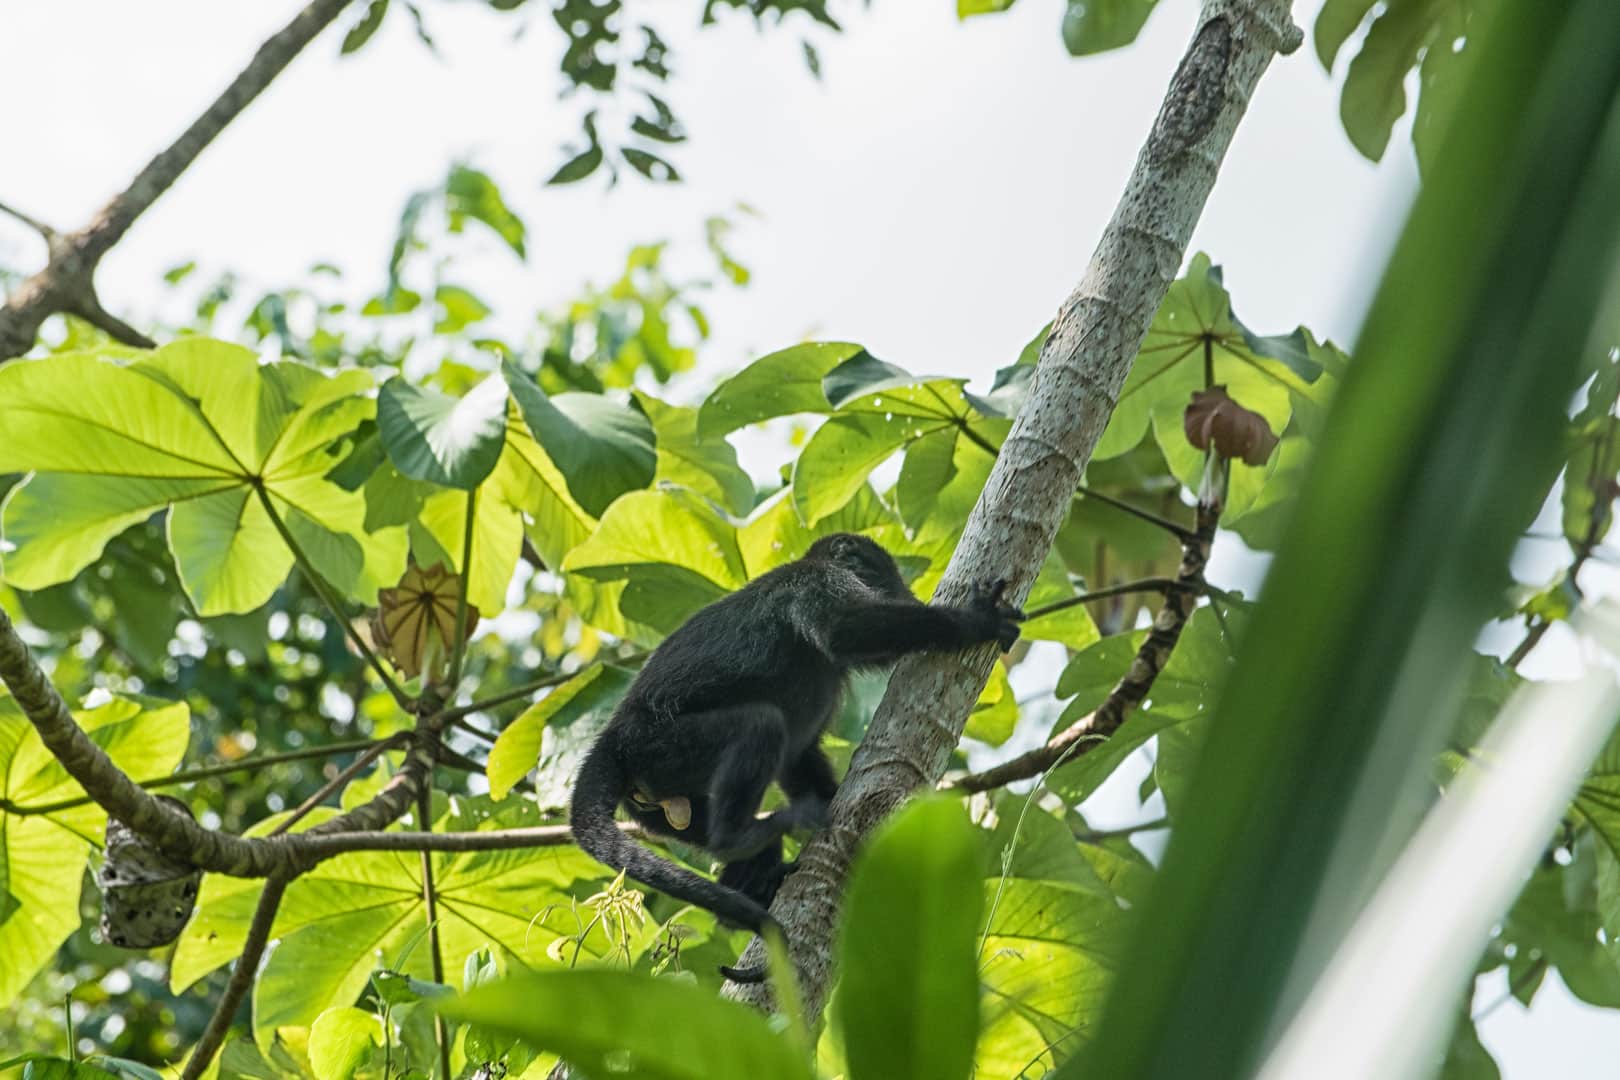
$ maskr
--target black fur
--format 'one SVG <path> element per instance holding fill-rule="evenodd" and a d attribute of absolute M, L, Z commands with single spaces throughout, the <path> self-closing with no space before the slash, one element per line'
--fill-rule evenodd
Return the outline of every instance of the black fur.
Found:
<path fill-rule="evenodd" d="M 1002 582 L 977 588 L 968 607 L 925 606 L 912 596 L 890 555 L 871 539 L 849 533 L 817 539 L 803 558 L 765 574 L 737 592 L 696 612 L 651 655 L 580 767 L 572 802 L 571 823 L 577 843 L 601 861 L 650 887 L 711 910 L 727 922 L 757 931 L 771 921 L 767 909 L 789 867 L 782 862 L 781 837 L 791 829 L 820 826 L 837 787 L 834 774 L 818 743 L 852 668 L 884 665 L 915 651 L 956 649 L 993 641 L 1008 649 L 1018 637 L 1019 612 L 1001 602 Z M 726 864 L 717 883 L 675 864 L 630 839 L 614 824 L 615 809 L 622 803 L 646 831 L 706 849 Z M 755 816 L 768 785 L 779 782 L 790 803 L 764 818 Z M 690 822 L 677 829 L 660 802 L 683 799 L 689 802 Z M 758 970 L 736 973 L 757 980 Z"/>

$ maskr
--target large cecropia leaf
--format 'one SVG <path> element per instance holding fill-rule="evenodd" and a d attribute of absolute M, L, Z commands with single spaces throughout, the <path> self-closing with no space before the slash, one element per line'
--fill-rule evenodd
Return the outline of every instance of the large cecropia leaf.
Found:
<path fill-rule="evenodd" d="M 98 557 L 110 538 L 166 508 L 168 539 L 183 586 L 201 616 L 246 612 L 262 605 L 285 579 L 295 559 L 269 508 L 320 574 L 339 589 L 368 602 L 403 571 L 407 539 L 402 529 L 365 530 L 365 500 L 324 478 L 335 462 L 332 447 L 374 414 L 370 375 L 352 370 L 331 377 L 290 361 L 261 366 L 246 348 L 202 338 L 175 342 L 126 365 L 85 352 L 9 364 L 0 373 L 0 472 L 35 472 L 5 501 L 4 534 L 17 549 L 4 562 L 8 582 L 32 590 L 69 580 Z"/>
<path fill-rule="evenodd" d="M 569 393 L 549 396 L 526 374 L 509 363 L 505 369 L 507 382 L 528 429 L 566 479 L 570 495 L 591 514 L 600 516 L 619 495 L 647 487 L 654 478 L 657 460 L 653 427 L 643 413 L 599 394 Z"/>
<path fill-rule="evenodd" d="M 403 475 L 435 484 L 472 491 L 494 470 L 505 443 L 508 398 L 504 381 L 498 375 L 488 377 L 463 398 L 453 398 L 430 388 L 418 387 L 397 376 L 380 389 L 377 407 L 377 430 L 391 460 Z"/>
<path fill-rule="evenodd" d="M 418 978 L 432 977 L 427 949 L 409 947 L 428 926 L 422 896 L 420 857 L 414 853 L 358 852 L 328 860 L 289 886 L 272 929 L 278 946 L 261 973 L 254 994 L 254 1025 L 261 1042 L 279 1026 L 307 1026 L 328 1008 L 354 1002 L 380 963 Z M 479 948 L 491 948 L 513 968 L 549 966 L 547 948 L 561 936 L 575 934 L 581 928 L 570 909 L 570 897 L 609 872 L 576 848 L 567 846 L 433 856 L 442 954 L 456 963 Z M 238 955 L 263 882 L 209 875 L 200 890 L 196 915 L 179 940 L 171 966 L 170 983 L 177 992 Z M 487 799 L 460 800 L 434 826 L 439 832 L 541 825 L 537 806 L 513 799 L 491 814 Z M 606 939 L 595 933 L 585 940 L 581 958 L 598 957 L 607 951 Z M 298 824 L 300 830 L 331 818 L 337 811 L 322 807 Z M 274 826 L 280 815 L 256 824 L 248 833 L 258 836 Z"/>
<path fill-rule="evenodd" d="M 0 1007 L 8 1005 L 81 923 L 79 901 L 87 854 L 93 843 L 100 843 L 106 819 L 105 811 L 92 803 L 43 813 L 20 813 L 16 810 L 60 804 L 81 797 L 84 792 L 40 741 L 37 733 L 12 698 L 0 698 L 0 871 L 0 991 Z M 91 709 L 73 712 L 76 723 L 127 773 L 141 779 L 167 775 L 180 763 L 191 732 L 185 704 L 120 698 Z"/>
<path fill-rule="evenodd" d="M 605 970 L 540 972 L 479 988 L 437 1007 L 448 1017 L 521 1038 L 599 1076 L 615 1075 L 648 1080 L 811 1080 L 811 1069 L 791 1040 L 775 1030 L 762 1014 L 677 978 L 658 978 Z"/>
<path fill-rule="evenodd" d="M 1224 386 L 1232 400 L 1264 418 L 1274 435 L 1281 436 L 1298 410 L 1320 406 L 1333 383 L 1320 356 L 1326 348 L 1316 345 L 1302 329 L 1281 337 L 1261 337 L 1248 330 L 1234 315 L 1219 271 L 1203 253 L 1193 257 L 1184 276 L 1172 285 L 1145 338 L 1106 429 L 1093 455 L 1096 462 L 1115 457 L 1137 447 L 1149 425 L 1174 475 L 1187 487 L 1197 490 L 1204 468 L 1205 453 L 1192 446 L 1186 436 L 1182 417 L 1194 393 L 1213 385 Z M 1235 521 L 1256 502 L 1276 461 L 1275 456 L 1262 467 L 1233 461 L 1223 523 Z"/>

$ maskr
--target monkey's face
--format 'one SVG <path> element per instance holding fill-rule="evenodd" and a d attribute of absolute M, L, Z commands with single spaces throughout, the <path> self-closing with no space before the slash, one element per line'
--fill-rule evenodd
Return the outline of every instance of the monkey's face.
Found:
<path fill-rule="evenodd" d="M 867 586 L 882 594 L 898 597 L 911 595 L 893 558 L 884 548 L 868 537 L 849 533 L 837 533 L 818 539 L 805 555 L 807 559 L 827 562 L 852 572 Z"/>

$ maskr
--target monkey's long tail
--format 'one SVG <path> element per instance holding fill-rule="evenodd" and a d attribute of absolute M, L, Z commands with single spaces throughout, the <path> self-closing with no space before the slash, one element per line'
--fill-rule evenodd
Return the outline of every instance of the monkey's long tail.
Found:
<path fill-rule="evenodd" d="M 757 932 L 771 920 L 766 909 L 743 893 L 701 876 L 662 858 L 624 834 L 615 824 L 614 813 L 621 798 L 628 789 L 629 780 L 617 762 L 611 747 L 598 742 L 588 753 L 579 770 L 572 799 L 570 821 L 576 843 L 595 858 L 630 877 L 665 894 L 702 906 L 724 919 Z M 763 969 L 736 969 L 741 981 L 756 981 L 763 976 Z"/>

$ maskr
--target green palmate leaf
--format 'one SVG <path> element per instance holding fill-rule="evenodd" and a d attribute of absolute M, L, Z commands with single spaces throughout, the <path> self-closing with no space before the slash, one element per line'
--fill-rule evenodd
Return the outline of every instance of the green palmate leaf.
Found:
<path fill-rule="evenodd" d="M 329 1009 L 319 1015 L 311 1026 L 308 1045 L 310 1062 L 317 1080 L 350 1080 L 371 1055 L 373 1048 L 381 1046 L 386 1037 L 379 1016 L 357 1008 L 344 1006 Z"/>
<path fill-rule="evenodd" d="M 168 540 L 184 587 L 202 616 L 247 611 L 263 604 L 286 577 L 294 557 L 265 508 L 271 506 L 318 571 L 338 588 L 368 601 L 403 570 L 406 536 L 399 530 L 366 531 L 363 498 L 326 480 L 334 445 L 372 415 L 369 374 L 353 370 L 331 378 L 295 363 L 260 366 L 249 350 L 205 339 L 182 339 L 127 367 L 89 354 L 57 355 L 46 361 L 13 363 L 1 371 L 0 472 L 36 471 L 28 483 L 12 490 L 5 507 L 5 533 L 18 549 L 6 559 L 6 578 L 21 588 L 38 588 L 69 579 L 98 557 L 109 538 L 168 507 Z"/>
<path fill-rule="evenodd" d="M 488 486 L 497 496 L 526 516 L 524 532 L 548 570 L 559 573 L 568 554 L 595 531 L 598 519 L 575 500 L 561 471 L 529 433 L 514 409 L 508 425 L 507 446 Z M 584 620 L 601 631 L 642 644 L 654 644 L 662 635 L 659 630 L 626 617 L 619 607 L 625 581 L 569 574 L 565 576 L 565 592 L 570 603 Z"/>
<path fill-rule="evenodd" d="M 80 924 L 79 896 L 90 844 L 100 841 L 106 813 L 93 804 L 43 814 L 21 815 L 0 810 L 0 956 L 0 1008 L 10 1003 Z M 140 779 L 169 774 L 182 759 L 191 731 L 185 704 L 120 697 L 96 708 L 73 712 L 76 723 L 127 773 Z M 0 798 L 17 807 L 47 805 L 82 797 L 83 791 L 39 739 L 36 731 L 12 699 L 0 698 Z"/>
<path fill-rule="evenodd" d="M 485 485 L 473 502 L 473 537 L 469 586 L 469 601 L 483 612 L 494 614 L 505 609 L 507 589 L 521 553 L 523 530 L 521 513 Z M 469 503 L 466 494 L 447 490 L 430 496 L 421 504 L 419 523 L 431 535 L 433 552 L 418 552 L 418 562 L 444 562 L 457 572 L 462 572 L 462 556 Z"/>
<path fill-rule="evenodd" d="M 1232 317 L 1230 299 L 1207 255 L 1195 255 L 1184 277 L 1173 284 L 1150 328 L 1094 456 L 1099 462 L 1136 448 L 1149 424 L 1173 474 L 1187 487 L 1197 490 L 1203 473 L 1205 454 L 1187 442 L 1182 416 L 1194 393 L 1209 384 L 1224 386 L 1232 400 L 1263 417 L 1274 434 L 1281 435 L 1297 408 L 1308 408 L 1324 399 L 1333 384 L 1313 355 L 1302 332 L 1279 339 L 1260 338 Z M 1233 462 L 1223 523 L 1237 520 L 1255 503 L 1277 458 L 1258 468 Z"/>
<path fill-rule="evenodd" d="M 1340 49 L 1350 36 L 1361 26 L 1369 12 L 1376 6 L 1377 0 L 1326 0 L 1314 26 L 1313 41 L 1319 59 L 1324 67 L 1331 70 Z"/>
<path fill-rule="evenodd" d="M 825 413 L 831 408 L 823 388 L 823 379 L 833 370 L 848 360 L 867 355 L 862 347 L 853 343 L 805 343 L 766 355 L 721 384 L 701 405 L 698 427 L 705 438 L 718 437 L 749 424 L 776 417 L 805 413 Z"/>
<path fill-rule="evenodd" d="M 931 555 L 909 541 L 899 520 L 870 486 L 865 486 L 841 509 L 810 526 L 806 526 L 794 509 L 790 490 L 784 490 L 766 498 L 736 534 L 747 576 L 750 580 L 784 563 L 801 557 L 817 538 L 837 532 L 861 533 L 873 539 L 893 554 L 905 575 L 928 566 Z"/>
<path fill-rule="evenodd" d="M 1069 825 L 1059 816 L 1046 811 L 1034 803 L 1039 794 L 1037 790 L 1029 794 L 1000 793 L 995 798 L 996 826 L 991 838 L 991 853 L 1006 877 L 1055 882 L 1111 898 L 1115 892 L 1084 855 Z"/>
<path fill-rule="evenodd" d="M 966 723 L 964 735 L 996 746 L 1004 743 L 1011 735 L 1016 725 L 1019 713 L 1018 704 L 1003 664 L 997 663 L 992 666 L 991 674 Z"/>
<path fill-rule="evenodd" d="M 794 503 L 801 517 L 811 525 L 841 507 L 865 485 L 872 471 L 899 451 L 917 427 L 906 418 L 886 419 L 881 415 L 857 414 L 833 417 L 816 431 L 795 464 L 793 479 Z M 945 424 L 936 423 L 923 430 L 925 434 L 937 431 Z"/>
<path fill-rule="evenodd" d="M 1125 46 L 1133 42 L 1156 5 L 1158 0 L 1069 0 L 1062 24 L 1062 36 L 1066 48 L 1072 56 L 1089 55 Z"/>
<path fill-rule="evenodd" d="M 1591 825 L 1594 833 L 1612 856 L 1620 857 L 1620 732 L 1611 737 L 1578 791 L 1572 809 L 1573 814 Z"/>
<path fill-rule="evenodd" d="M 1432 30 L 1432 10 L 1438 6 L 1431 0 L 1397 0 L 1373 21 L 1361 49 L 1347 70 L 1341 104 L 1341 119 L 1353 144 L 1364 155 L 1374 161 L 1381 159 L 1395 121 L 1406 111 L 1405 81 Z"/>
<path fill-rule="evenodd" d="M 504 382 L 499 375 L 490 377 L 463 398 L 457 399 L 394 377 L 381 388 L 377 405 L 377 431 L 390 459 L 401 473 L 419 481 L 466 490 L 477 488 L 493 471 L 505 445 L 507 394 Z"/>
<path fill-rule="evenodd" d="M 946 431 L 954 428 L 990 462 L 1009 425 L 1004 419 L 978 417 L 964 395 L 961 380 L 928 379 L 912 375 L 862 353 L 831 370 L 822 382 L 825 396 L 838 410 L 812 437 L 795 464 L 793 485 L 795 504 L 800 515 L 811 524 L 842 506 L 865 482 L 870 473 L 899 450 L 932 437 L 937 443 Z M 931 459 L 941 451 L 930 446 Z"/>
<path fill-rule="evenodd" d="M 569 490 L 567 479 L 543 448 L 531 436 L 515 409 L 509 418 L 505 449 L 490 482 L 491 489 L 497 496 L 525 513 L 530 519 L 527 534 L 547 566 L 553 570 L 559 569 L 566 555 L 596 529 L 597 517 L 579 504 Z"/>
<path fill-rule="evenodd" d="M 595 663 L 554 689 L 527 709 L 503 729 L 489 755 L 486 769 L 492 798 L 503 799 L 515 784 L 536 767 L 539 760 L 542 737 L 549 723 L 571 724 L 589 712 L 610 709 L 628 687 L 631 676 L 621 668 Z"/>
<path fill-rule="evenodd" d="M 1155 735 L 1191 741 L 1201 738 L 1207 716 L 1214 710 L 1231 668 L 1236 647 L 1208 606 L 1194 611 L 1166 665 L 1155 680 L 1145 709 L 1132 712 L 1115 733 L 1052 772 L 1047 786 L 1074 806 L 1087 799 L 1122 762 Z M 1060 677 L 1056 693 L 1061 697 L 1073 696 L 1055 726 L 1061 731 L 1097 708 L 1125 675 L 1147 631 L 1111 636 L 1077 654 Z M 1240 635 L 1244 618 L 1235 610 L 1227 614 L 1227 626 Z"/>
<path fill-rule="evenodd" d="M 843 1031 L 851 1080 L 894 1078 L 948 1080 L 969 1075 L 978 1025 L 978 993 L 974 945 L 980 930 L 984 853 L 982 839 L 957 801 L 926 798 L 909 805 L 872 837 L 852 870 L 840 947 L 840 984 L 835 1016 Z"/>
<path fill-rule="evenodd" d="M 506 368 L 507 380 L 528 429 L 564 477 L 575 500 L 591 514 L 600 515 L 619 495 L 647 487 L 655 476 L 657 460 L 654 433 L 646 415 L 597 394 L 569 393 L 550 397 L 528 376 L 508 363 Z"/>
<path fill-rule="evenodd" d="M 618 500 L 603 517 L 595 533 L 568 554 L 562 569 L 596 581 L 623 581 L 625 586 L 619 602 L 625 617 L 670 632 L 694 611 L 746 583 L 747 579 L 735 528 L 702 502 L 689 494 L 674 489 L 631 493 Z"/>
<path fill-rule="evenodd" d="M 418 855 L 368 851 L 329 859 L 287 889 L 272 932 L 280 942 L 261 974 L 254 995 L 254 1027 L 262 1045 L 278 1026 L 308 1026 L 325 1010 L 354 1002 L 383 958 L 383 966 L 421 980 L 432 979 L 427 949 L 407 947 L 426 931 Z M 551 963 L 546 949 L 561 936 L 576 934 L 580 927 L 569 910 L 570 896 L 606 875 L 605 869 L 572 846 L 433 856 L 442 955 L 460 958 L 487 946 L 510 965 L 541 968 Z M 263 883 L 209 875 L 199 892 L 197 912 L 178 942 L 171 968 L 170 983 L 177 992 L 238 955 Z M 526 827 L 543 823 L 537 806 L 514 800 L 490 813 L 487 800 L 458 799 L 459 814 L 439 819 L 435 829 Z M 609 948 L 605 938 L 595 933 L 585 940 L 582 957 L 602 956 Z M 299 830 L 329 819 L 337 812 L 323 807 L 299 823 Z M 281 814 L 255 825 L 250 834 L 261 834 L 280 821 Z"/>
<path fill-rule="evenodd" d="M 471 324 L 483 320 L 491 313 L 491 309 L 480 298 L 464 287 L 448 284 L 441 284 L 436 288 L 434 296 L 439 312 L 433 327 L 435 334 L 456 334 Z"/>
<path fill-rule="evenodd" d="M 637 404 L 653 426 L 657 447 L 656 482 L 678 485 L 700 493 L 733 514 L 746 515 L 754 506 L 755 486 L 746 472 L 739 467 L 735 450 L 721 437 L 700 438 L 698 427 L 698 410 L 672 406 L 637 391 L 634 395 Z"/>
<path fill-rule="evenodd" d="M 810 1080 L 811 1070 L 790 1041 L 774 1031 L 762 1014 L 686 982 L 606 970 L 538 973 L 478 989 L 437 1007 L 445 1016 L 520 1037 L 595 1075 L 623 1075 L 658 1080 L 755 1080 L 766 1077 L 788 1080 Z"/>
<path fill-rule="evenodd" d="M 979 1076 L 1035 1075 L 1069 1059 L 1093 1039 L 1105 997 L 1117 968 L 1126 915 L 1111 897 L 1051 881 L 1009 879 L 1003 883 L 994 879 L 984 884 L 990 915 L 979 957 L 982 986 L 980 1037 L 974 1061 Z"/>
<path fill-rule="evenodd" d="M 521 258 L 525 257 L 526 228 L 521 218 L 511 211 L 494 181 L 484 172 L 458 164 L 450 171 L 445 188 L 446 208 L 449 232 L 461 233 L 469 220 L 480 222 L 492 230 Z"/>
<path fill-rule="evenodd" d="M 239 1038 L 227 1043 L 220 1055 L 216 1077 L 246 1080 L 308 1080 L 311 1070 L 301 1032 L 278 1033 L 267 1050 L 261 1051 L 251 1040 Z"/>

